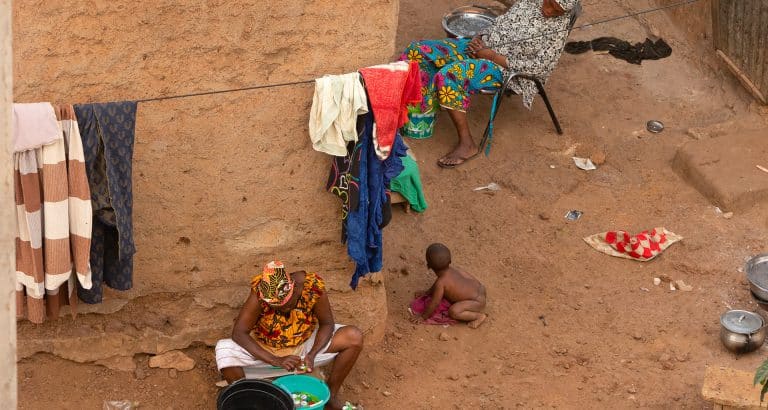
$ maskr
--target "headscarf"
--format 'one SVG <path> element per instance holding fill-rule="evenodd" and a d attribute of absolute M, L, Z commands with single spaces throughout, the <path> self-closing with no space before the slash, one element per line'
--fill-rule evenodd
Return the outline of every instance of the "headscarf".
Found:
<path fill-rule="evenodd" d="M 283 306 L 291 299 L 294 289 L 294 283 L 287 274 L 283 263 L 279 261 L 270 261 L 264 268 L 262 272 L 261 278 L 257 285 L 258 293 L 259 298 L 271 305 L 279 306 Z"/>

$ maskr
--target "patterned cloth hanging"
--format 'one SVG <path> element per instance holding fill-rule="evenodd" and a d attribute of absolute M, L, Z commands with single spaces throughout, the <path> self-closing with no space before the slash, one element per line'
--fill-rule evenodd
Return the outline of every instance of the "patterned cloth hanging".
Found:
<path fill-rule="evenodd" d="M 587 243 L 595 249 L 609 255 L 613 256 L 642 261 L 648 261 L 654 258 L 660 254 L 667 248 L 673 244 L 684 238 L 662 227 L 658 227 L 648 231 L 644 231 L 636 235 L 631 235 L 625 231 L 611 231 L 593 235 L 583 238 Z"/>

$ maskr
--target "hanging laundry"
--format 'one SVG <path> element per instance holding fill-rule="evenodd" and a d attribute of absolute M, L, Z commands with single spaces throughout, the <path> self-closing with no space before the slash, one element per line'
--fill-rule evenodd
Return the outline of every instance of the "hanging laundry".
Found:
<path fill-rule="evenodd" d="M 390 189 L 401 194 L 408 202 L 413 210 L 417 212 L 424 212 L 427 208 L 427 203 L 423 192 L 423 188 L 420 176 L 418 165 L 408 150 L 408 154 L 402 158 L 404 169 L 398 176 L 391 181 L 390 185 Z"/>
<path fill-rule="evenodd" d="M 370 112 L 358 117 L 359 138 L 356 144 L 348 144 L 348 156 L 334 158 L 326 188 L 342 200 L 342 242 L 346 241 L 349 256 L 357 265 L 350 283 L 351 288 L 355 289 L 360 278 L 370 273 L 382 270 L 382 229 L 388 221 L 387 215 L 391 215 L 386 188 L 392 178 L 398 175 L 403 169 L 401 156 L 405 155 L 406 147 L 398 134 L 393 142 L 394 154 L 385 161 L 381 161 L 374 152 L 372 134 L 374 126 L 373 116 Z"/>
<path fill-rule="evenodd" d="M 626 41 L 611 37 L 601 37 L 590 41 L 584 41 L 568 42 L 565 46 L 565 51 L 571 54 L 580 54 L 590 50 L 599 52 L 606 51 L 615 58 L 621 59 L 633 64 L 640 64 L 644 60 L 656 60 L 668 57 L 672 54 L 672 49 L 662 38 L 655 41 L 648 39 L 641 43 L 637 43 L 633 45 Z"/>
<path fill-rule="evenodd" d="M 22 152 L 38 148 L 52 143 L 63 137 L 62 136 L 53 107 L 50 103 L 18 103 L 13 105 L 13 127 L 14 152 Z"/>
<path fill-rule="evenodd" d="M 375 154 L 382 160 L 386 159 L 390 154 L 397 130 L 408 121 L 407 105 L 421 102 L 421 78 L 418 63 L 401 61 L 393 63 L 365 68 L 360 70 L 364 80 L 375 122 L 373 136 Z"/>
<path fill-rule="evenodd" d="M 315 150 L 336 156 L 347 156 L 347 143 L 357 141 L 357 132 L 356 127 L 358 115 L 368 113 L 368 104 L 364 87 L 361 81 L 360 74 L 356 72 L 342 75 L 329 75 L 315 80 L 315 90 L 309 120 L 309 134 Z"/>
<path fill-rule="evenodd" d="M 91 232 L 91 211 L 90 194 L 83 159 L 82 145 L 72 106 L 67 105 L 54 108 L 50 103 L 42 103 L 31 109 L 32 104 L 20 104 L 23 108 L 14 107 L 14 147 L 35 147 L 14 153 L 14 187 L 17 218 L 16 253 L 17 288 L 17 315 L 28 319 L 34 323 L 42 323 L 46 317 L 57 318 L 61 305 L 75 304 L 77 299 L 73 297 L 75 277 L 82 287 L 91 287 L 91 276 L 88 260 Z M 50 140 L 51 122 L 58 131 L 55 139 Z M 72 275 L 73 261 L 76 275 Z"/>
<path fill-rule="evenodd" d="M 667 248 L 673 244 L 683 239 L 682 237 L 662 227 L 658 227 L 648 231 L 644 231 L 636 235 L 631 235 L 625 231 L 611 231 L 590 236 L 583 239 L 595 249 L 606 254 L 613 256 L 642 261 L 648 261 L 654 258 L 660 254 Z"/>
<path fill-rule="evenodd" d="M 132 287 L 133 257 L 135 249 L 132 226 L 132 162 L 137 104 L 131 101 L 76 105 L 75 109 L 83 141 L 86 164 L 89 180 L 93 210 L 92 229 L 93 229 L 90 253 L 93 285 L 90 290 L 80 286 L 77 291 L 80 299 L 87 303 L 101 303 L 103 293 L 102 284 L 118 290 L 127 290 Z"/>

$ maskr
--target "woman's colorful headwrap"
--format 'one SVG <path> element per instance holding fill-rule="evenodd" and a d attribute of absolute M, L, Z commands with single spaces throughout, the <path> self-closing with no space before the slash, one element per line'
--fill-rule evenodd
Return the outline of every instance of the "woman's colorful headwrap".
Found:
<path fill-rule="evenodd" d="M 294 289 L 294 283 L 287 274 L 283 263 L 279 261 L 271 261 L 263 268 L 261 279 L 258 285 L 258 294 L 261 299 L 270 305 L 279 306 L 283 306 L 290 300 Z"/>

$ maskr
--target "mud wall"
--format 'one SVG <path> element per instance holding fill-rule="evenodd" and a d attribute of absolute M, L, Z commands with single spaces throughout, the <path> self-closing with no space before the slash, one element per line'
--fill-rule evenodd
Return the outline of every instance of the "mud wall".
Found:
<path fill-rule="evenodd" d="M 306 131 L 313 85 L 300 85 L 144 103 L 139 104 L 133 174 L 135 235 L 136 243 L 134 290 L 106 293 L 109 299 L 133 299 L 157 293 L 193 293 L 220 287 L 244 286 L 266 261 L 279 257 L 290 269 L 318 270 L 330 284 L 340 320 L 356 322 L 384 319 L 385 300 L 382 287 L 364 283 L 362 291 L 350 294 L 347 284 L 353 268 L 340 241 L 340 203 L 323 189 L 329 167 L 329 157 L 312 150 Z M 13 7 L 15 102 L 51 101 L 71 103 L 126 100 L 312 79 L 327 74 L 353 71 L 360 67 L 386 62 L 393 53 L 399 1 L 395 0 L 320 0 L 269 2 L 252 0 L 210 0 L 135 2 L 125 0 L 57 1 L 15 1 Z"/>
<path fill-rule="evenodd" d="M 678 28 L 685 32 L 689 39 L 698 42 L 705 43 L 711 48 L 713 47 L 712 38 L 713 33 L 712 20 L 712 0 L 700 0 L 694 3 L 670 8 L 665 11 Z M 666 6 L 681 2 L 678 0 L 654 0 L 658 6 Z"/>
<path fill-rule="evenodd" d="M 11 19 L 11 5 L 9 0 L 0 0 L 0 164 L 4 164 L 0 170 L 0 271 L 2 275 L 0 279 L 0 343 L 0 396 L 4 408 L 16 408 L 17 400 L 16 345 L 15 302 L 15 271 L 13 236 L 15 221 L 14 201 L 12 194 L 12 157 L 11 153 L 12 83 L 11 49 L 12 43 L 10 27 Z"/>

